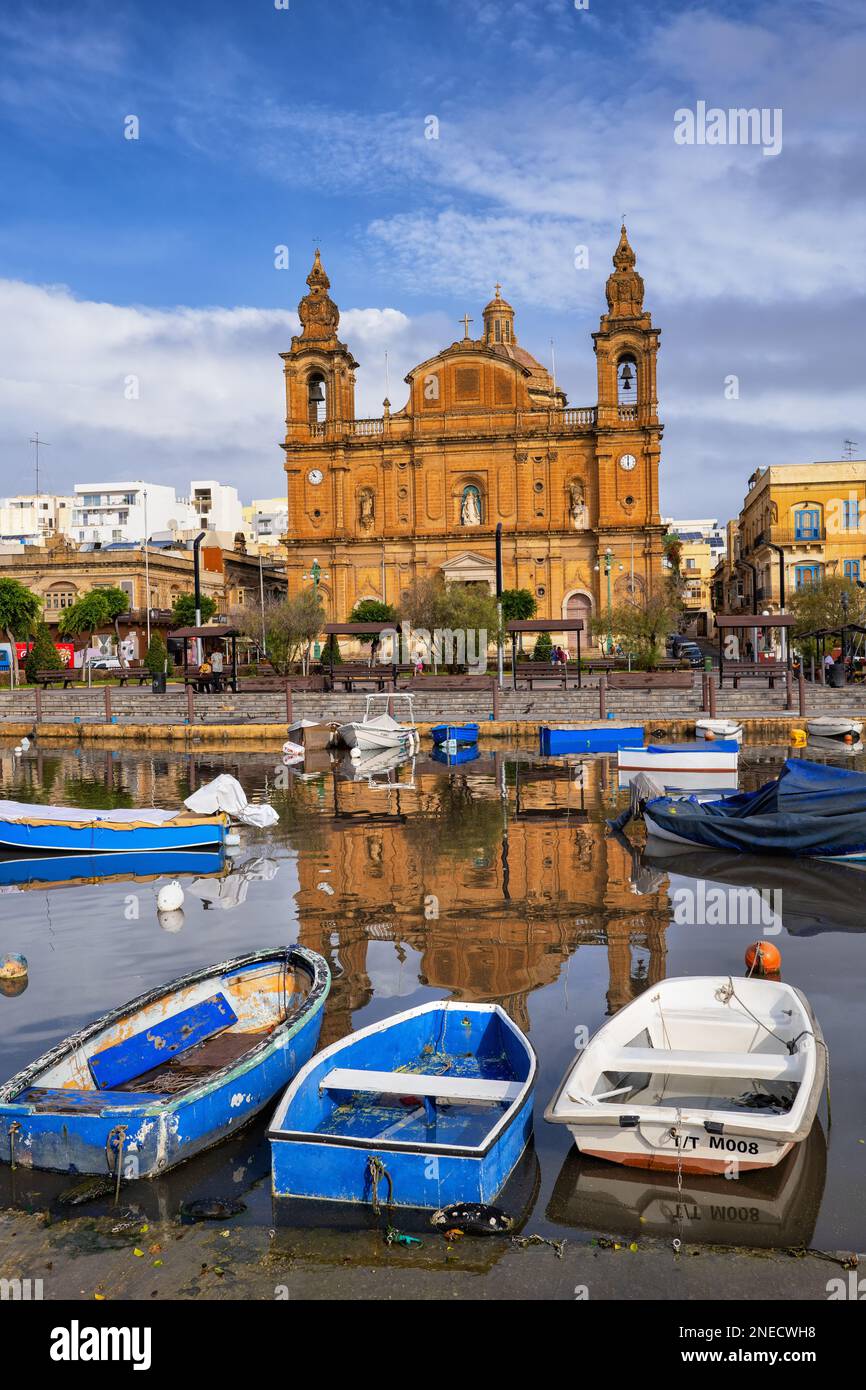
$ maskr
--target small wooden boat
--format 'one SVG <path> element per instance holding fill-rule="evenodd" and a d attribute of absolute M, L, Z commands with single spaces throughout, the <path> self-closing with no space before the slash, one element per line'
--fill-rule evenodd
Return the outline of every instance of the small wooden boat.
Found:
<path fill-rule="evenodd" d="M 430 731 L 434 744 L 439 745 L 451 743 L 461 746 L 476 744 L 479 736 L 479 727 L 477 723 L 469 723 L 462 725 L 439 724 L 432 727 Z"/>
<path fill-rule="evenodd" d="M 824 1083 L 827 1045 L 805 996 L 792 986 L 773 980 L 716 976 L 666 980 L 648 990 L 606 1022 L 567 1071 L 544 1116 L 548 1121 L 567 1125 L 580 1152 L 628 1166 L 692 1173 L 773 1168 L 811 1132 Z"/>
<path fill-rule="evenodd" d="M 401 693 L 397 694 L 367 694 L 364 721 L 342 724 L 338 731 L 339 740 L 351 749 L 363 752 L 398 750 L 411 753 L 417 751 L 420 745 L 420 739 L 415 723 L 412 694 Z M 404 708 L 404 722 L 397 721 L 389 711 L 389 704 L 392 709 L 399 705 Z"/>
<path fill-rule="evenodd" d="M 850 738 L 854 741 L 858 740 L 863 730 L 863 723 L 847 717 L 829 716 L 821 716 L 805 721 L 808 735 L 823 738 L 842 740 Z"/>
<path fill-rule="evenodd" d="M 269 1128 L 274 1196 L 368 1203 L 375 1194 L 397 1206 L 437 1209 L 458 1201 L 492 1202 L 526 1148 L 532 1129 L 532 1093 L 536 1072 L 535 1054 L 527 1039 L 500 1006 L 436 1001 L 371 1025 L 320 1052 L 294 1079 L 280 1103 Z"/>
<path fill-rule="evenodd" d="M 666 788 L 685 790 L 737 788 L 739 749 L 737 742 L 730 740 L 700 741 L 675 744 L 619 748 L 617 755 L 619 787 L 626 787 L 637 774 L 646 773 Z"/>
<path fill-rule="evenodd" d="M 649 835 L 660 840 L 706 848 L 848 860 L 866 860 L 866 773 L 797 759 L 787 759 L 779 776 L 755 791 L 702 802 L 694 798 L 679 801 L 667 796 L 647 800 L 642 810 Z"/>
<path fill-rule="evenodd" d="M 708 740 L 717 739 L 732 740 L 738 743 L 742 742 L 744 727 L 741 722 L 731 719 L 707 719 L 697 720 L 695 727 L 696 737 Z"/>
<path fill-rule="evenodd" d="M 293 946 L 255 952 L 194 972 L 166 986 L 155 988 L 73 1034 L 0 1087 L 0 1160 L 24 1167 L 73 1173 L 153 1177 L 231 1135 L 263 1109 L 314 1052 L 331 975 L 324 959 L 306 948 Z"/>
<path fill-rule="evenodd" d="M 19 851 L 84 854 L 177 850 L 198 850 L 222 848 L 230 821 L 226 813 L 199 815 L 186 809 L 172 810 L 150 808 L 128 809 L 94 809 L 0 801 L 0 847 Z"/>
<path fill-rule="evenodd" d="M 598 727 L 582 728 L 555 728 L 543 727 L 539 730 L 540 754 L 544 756 L 557 756 L 572 753 L 612 752 L 622 747 L 642 745 L 644 734 L 643 726 L 618 727 L 602 725 Z"/>

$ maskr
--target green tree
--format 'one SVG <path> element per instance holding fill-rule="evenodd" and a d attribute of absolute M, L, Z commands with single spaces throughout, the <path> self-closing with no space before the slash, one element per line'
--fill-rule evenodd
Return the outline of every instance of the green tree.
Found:
<path fill-rule="evenodd" d="M 338 640 L 335 634 L 330 634 L 327 639 L 321 651 L 321 660 L 323 664 L 336 665 L 340 664 L 342 659 Z"/>
<path fill-rule="evenodd" d="M 425 630 L 433 638 L 437 631 L 464 634 L 467 660 L 472 646 L 476 659 L 486 661 L 487 644 L 496 640 L 498 629 L 498 617 L 495 599 L 485 585 L 454 583 L 447 586 L 440 575 L 432 578 L 423 577 L 415 580 L 405 593 L 400 606 L 399 619 L 409 623 L 411 630 Z M 451 666 L 456 665 L 457 644 L 452 649 Z"/>
<path fill-rule="evenodd" d="M 160 633 L 153 631 L 143 664 L 152 675 L 161 675 L 167 670 L 168 656 L 167 648 Z"/>
<path fill-rule="evenodd" d="M 535 616 L 537 609 L 537 602 L 531 591 L 525 588 L 503 590 L 501 598 L 503 615 L 503 619 L 506 623 L 512 621 L 529 621 Z"/>
<path fill-rule="evenodd" d="M 16 685 L 19 679 L 19 668 L 15 643 L 30 637 L 41 614 L 41 604 L 37 595 L 19 581 L 9 578 L 1 578 L 0 583 L 0 626 L 11 648 L 11 657 Z"/>
<path fill-rule="evenodd" d="M 553 647 L 552 639 L 550 633 L 543 632 L 539 634 L 535 644 L 532 656 L 532 661 L 550 663 Z"/>
<path fill-rule="evenodd" d="M 606 612 L 592 621 L 593 632 L 599 636 L 606 636 L 609 626 L 613 635 L 632 656 L 638 669 L 654 670 L 664 654 L 666 634 L 675 629 L 681 610 L 681 604 L 669 588 L 664 587 L 636 602 L 625 602 L 614 607 L 609 616 Z"/>
<path fill-rule="evenodd" d="M 397 624 L 398 618 L 397 611 L 393 606 L 374 599 L 365 599 L 358 602 L 353 609 L 348 619 L 349 623 L 358 623 L 367 622 Z M 359 641 L 364 644 L 371 644 L 379 635 L 374 632 L 357 634 Z"/>
<path fill-rule="evenodd" d="M 321 600 L 314 589 L 304 589 L 292 597 L 281 599 L 266 599 L 263 612 L 259 609 L 238 609 L 232 616 L 232 621 L 244 635 L 260 643 L 264 626 L 268 658 L 278 674 L 287 675 L 295 663 L 301 659 L 306 664 L 309 647 L 324 627 L 326 616 Z"/>
<path fill-rule="evenodd" d="M 806 655 L 811 654 L 812 642 L 802 640 L 803 634 L 822 629 L 838 629 L 851 624 L 866 624 L 866 590 L 861 589 L 855 581 L 838 575 L 824 577 L 819 583 L 798 589 L 791 595 L 788 606 L 795 619 L 792 635 Z"/>
<path fill-rule="evenodd" d="M 172 609 L 172 624 L 174 628 L 193 627 L 196 623 L 195 595 L 187 593 L 180 595 L 175 599 Z M 201 595 L 201 622 L 206 625 L 217 611 L 217 602 L 207 595 Z"/>
<path fill-rule="evenodd" d="M 119 631 L 119 617 L 129 609 L 129 599 L 125 591 L 115 585 L 104 589 L 93 589 L 83 595 L 61 614 L 58 624 L 58 634 L 64 638 L 71 639 L 87 636 L 91 646 L 93 633 L 110 625 L 114 628 L 118 658 L 121 664 L 125 666 Z"/>
<path fill-rule="evenodd" d="M 44 622 L 40 622 L 36 628 L 32 647 L 25 660 L 24 668 L 27 681 L 35 685 L 39 671 L 60 670 L 63 666 L 63 662 L 55 646 L 51 632 Z"/>

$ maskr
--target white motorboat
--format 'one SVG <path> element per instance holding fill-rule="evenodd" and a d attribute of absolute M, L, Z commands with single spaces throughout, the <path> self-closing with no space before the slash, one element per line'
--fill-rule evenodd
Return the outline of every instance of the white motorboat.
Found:
<path fill-rule="evenodd" d="M 811 1132 L 826 1075 L 826 1044 L 805 995 L 792 986 L 773 980 L 713 976 L 669 979 L 649 989 L 604 1024 L 570 1066 L 544 1114 L 547 1121 L 568 1125 L 580 1152 L 628 1166 L 683 1172 L 732 1172 L 774 1167 Z"/>
<path fill-rule="evenodd" d="M 863 723 L 847 717 L 833 716 L 820 716 L 806 721 L 807 732 L 811 736 L 843 740 L 850 737 L 852 741 L 858 740 L 863 730 Z"/>
<path fill-rule="evenodd" d="M 735 740 L 721 739 L 711 741 L 701 740 L 693 742 L 620 748 L 617 753 L 618 781 L 620 789 L 630 786 L 633 779 L 641 773 L 647 774 L 666 789 L 677 790 L 728 790 L 737 788 L 739 748 Z"/>
<path fill-rule="evenodd" d="M 719 739 L 736 741 L 739 745 L 742 741 L 745 726 L 740 722 L 732 719 L 708 719 L 697 720 L 695 727 L 695 732 L 698 739 L 702 738 L 706 740 Z"/>
<path fill-rule="evenodd" d="M 404 693 L 396 694 L 367 694 L 364 721 L 347 723 L 339 727 L 339 740 L 350 748 L 366 751 L 400 750 L 404 752 L 417 752 L 420 746 L 420 738 L 415 723 L 412 695 Z M 401 704 L 406 711 L 404 722 L 397 720 L 388 710 L 389 701 L 395 707 Z"/>

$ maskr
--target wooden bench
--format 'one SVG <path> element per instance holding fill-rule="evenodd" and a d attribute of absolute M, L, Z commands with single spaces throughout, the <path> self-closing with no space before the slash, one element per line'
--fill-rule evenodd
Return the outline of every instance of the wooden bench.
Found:
<path fill-rule="evenodd" d="M 139 688 L 153 679 L 153 673 L 141 663 L 134 663 L 115 672 L 121 686 L 122 687 L 133 681 L 137 681 Z"/>
<path fill-rule="evenodd" d="M 372 685 L 378 692 L 396 689 L 396 670 L 392 664 L 382 665 L 359 663 L 346 663 L 324 668 L 335 689 L 339 682 L 347 693 L 364 685 Z"/>
<path fill-rule="evenodd" d="M 723 682 L 723 678 L 728 675 L 732 678 L 733 688 L 738 690 L 740 678 L 764 678 L 769 680 L 769 688 L 774 689 L 776 678 L 784 678 L 786 671 L 786 666 L 779 662 L 725 662 L 720 679 L 720 686 Z"/>
<path fill-rule="evenodd" d="M 69 667 L 58 670 L 44 670 L 36 673 L 36 683 L 41 685 L 43 689 L 47 689 L 50 684 L 62 684 L 64 689 L 81 682 L 82 676 L 82 669 Z"/>
<path fill-rule="evenodd" d="M 671 1074 L 689 1076 L 717 1076 L 778 1081 L 798 1080 L 803 1074 L 803 1059 L 802 1054 L 768 1053 L 690 1052 L 648 1048 L 622 1047 L 608 1058 L 604 1065 L 605 1073 L 632 1073 Z"/>
<path fill-rule="evenodd" d="M 153 1023 L 142 1031 L 96 1053 L 87 1060 L 95 1084 L 100 1090 L 114 1089 L 165 1064 L 173 1057 L 236 1023 L 237 1016 L 225 996 L 219 993 L 170 1017 Z"/>
<path fill-rule="evenodd" d="M 561 688 L 568 688 L 569 665 L 538 662 L 518 662 L 516 666 L 516 676 L 518 681 L 523 680 L 528 682 L 530 690 L 534 689 L 535 682 L 554 683 Z M 576 669 L 573 673 L 576 680 Z"/>
<path fill-rule="evenodd" d="M 319 1089 L 367 1093 L 401 1097 L 406 1096 L 468 1102 L 511 1103 L 520 1095 L 524 1083 L 405 1072 L 387 1072 L 337 1068 L 324 1075 Z"/>

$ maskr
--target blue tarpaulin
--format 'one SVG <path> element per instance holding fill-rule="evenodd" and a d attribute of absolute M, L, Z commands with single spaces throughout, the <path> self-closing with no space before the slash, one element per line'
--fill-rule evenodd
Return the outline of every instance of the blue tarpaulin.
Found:
<path fill-rule="evenodd" d="M 866 856 L 866 774 L 796 759 L 786 760 L 779 777 L 756 791 L 700 803 L 695 799 L 658 798 L 646 804 L 645 813 L 648 830 L 704 847 L 793 855 Z"/>

